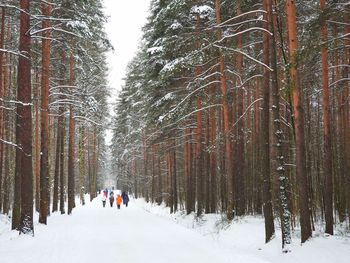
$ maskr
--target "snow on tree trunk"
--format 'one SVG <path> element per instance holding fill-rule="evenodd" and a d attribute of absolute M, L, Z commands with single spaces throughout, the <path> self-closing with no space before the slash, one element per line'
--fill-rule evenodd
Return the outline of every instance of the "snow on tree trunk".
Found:
<path fill-rule="evenodd" d="M 276 38 L 276 12 L 273 11 L 273 4 L 271 0 L 267 0 L 267 8 L 269 25 L 269 29 L 272 34 L 270 42 L 271 65 L 273 69 L 271 73 L 271 89 L 273 128 L 273 132 L 276 139 L 276 155 L 277 173 L 279 184 L 279 196 L 280 212 L 282 235 L 282 248 L 283 252 L 289 252 L 290 250 L 291 238 L 290 213 L 288 205 L 289 201 L 287 192 L 288 182 L 287 173 L 285 169 L 285 159 L 283 149 L 283 142 L 285 139 L 281 125 L 280 100 L 280 90 L 278 80 L 277 53 Z"/>

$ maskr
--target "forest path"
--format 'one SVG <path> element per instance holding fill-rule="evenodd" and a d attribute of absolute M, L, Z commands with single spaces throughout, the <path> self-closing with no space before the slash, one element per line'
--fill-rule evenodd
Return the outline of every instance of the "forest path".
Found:
<path fill-rule="evenodd" d="M 137 206 L 131 201 L 128 208 L 124 206 L 119 210 L 115 207 L 110 207 L 108 202 L 104 209 L 99 197 L 83 207 L 79 206 L 74 210 L 71 216 L 55 214 L 49 217 L 47 226 L 36 224 L 35 237 L 18 236 L 17 232 L 13 232 L 9 240 L 0 239 L 0 254 L 1 262 L 12 263 L 18 262 L 25 263 L 81 263 L 99 262 L 148 263 L 200 263 L 223 263 L 230 262 L 259 263 L 268 262 L 253 256 L 220 247 L 208 237 L 206 237 L 166 219 L 154 215 Z"/>

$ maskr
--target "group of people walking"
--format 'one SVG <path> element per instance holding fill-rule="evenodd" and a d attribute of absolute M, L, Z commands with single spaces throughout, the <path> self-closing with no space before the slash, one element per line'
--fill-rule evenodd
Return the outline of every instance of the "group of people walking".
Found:
<path fill-rule="evenodd" d="M 110 205 L 112 208 L 115 200 L 118 209 L 120 209 L 122 202 L 126 207 L 128 206 L 129 198 L 126 192 L 124 190 L 121 195 L 119 194 L 117 194 L 116 198 L 114 195 L 114 191 L 108 191 L 108 189 L 104 189 L 102 195 L 102 201 L 103 207 L 105 207 L 107 200 L 108 199 L 109 199 Z M 109 196 L 108 198 L 108 194 L 109 192 Z"/>

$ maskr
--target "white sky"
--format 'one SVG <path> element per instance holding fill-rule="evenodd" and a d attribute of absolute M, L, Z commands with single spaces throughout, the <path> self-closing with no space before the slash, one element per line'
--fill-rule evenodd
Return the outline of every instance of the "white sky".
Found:
<path fill-rule="evenodd" d="M 109 84 L 112 89 L 112 95 L 111 102 L 114 102 L 116 94 L 120 90 L 123 83 L 122 79 L 125 77 L 125 72 L 127 64 L 133 57 L 136 51 L 142 35 L 141 29 L 146 22 L 146 20 L 150 3 L 150 0 L 104 0 L 105 12 L 109 17 L 109 21 L 105 28 L 111 42 L 115 49 L 114 53 L 110 53 L 108 56 L 108 61 L 110 70 L 109 79 Z"/>
<path fill-rule="evenodd" d="M 125 76 L 127 64 L 129 63 L 135 54 L 140 40 L 142 36 L 142 28 L 145 24 L 147 19 L 150 0 L 104 0 L 105 12 L 109 19 L 105 29 L 107 34 L 115 50 L 109 53 L 107 59 L 109 66 L 109 85 L 111 89 L 111 96 L 108 101 L 110 105 L 114 105 L 118 93 L 121 89 L 124 82 L 123 79 Z M 112 132 L 111 130 L 106 130 L 106 142 L 109 146 L 111 144 Z M 114 114 L 110 108 L 111 114 Z"/>

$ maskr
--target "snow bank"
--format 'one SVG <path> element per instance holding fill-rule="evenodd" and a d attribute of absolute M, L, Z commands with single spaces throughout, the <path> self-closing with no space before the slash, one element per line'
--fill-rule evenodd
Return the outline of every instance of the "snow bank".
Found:
<path fill-rule="evenodd" d="M 169 214 L 169 209 L 163 206 L 156 206 L 141 200 L 131 200 L 127 209 L 124 205 L 119 209 L 108 204 L 103 208 L 100 196 L 82 207 L 77 199 L 77 205 L 71 216 L 54 213 L 49 217 L 47 226 L 37 223 L 37 212 L 35 216 L 35 237 L 19 235 L 17 231 L 10 231 L 11 223 L 8 217 L 0 215 L 0 254 L 1 262 L 12 263 L 62 263 L 81 262 L 88 263 L 98 262 L 105 259 L 111 262 L 140 263 L 148 262 L 157 263 L 177 263 L 181 262 L 202 263 L 270 263 L 308 263 L 312 262 L 323 263 L 335 262 L 340 263 L 349 262 L 350 250 L 349 236 L 344 235 L 328 236 L 314 232 L 314 238 L 302 245 L 299 240 L 298 231 L 294 233 L 291 253 L 283 254 L 281 250 L 281 238 L 277 229 L 277 237 L 268 244 L 264 244 L 264 222 L 262 217 L 250 217 L 238 218 L 231 224 L 227 224 L 224 218 L 217 214 L 205 215 L 197 219 L 194 214 L 188 216 L 183 213 Z"/>
<path fill-rule="evenodd" d="M 308 263 L 312 262 L 323 263 L 335 262 L 340 263 L 345 263 L 349 262 L 350 254 L 350 233 L 345 234 L 344 231 L 339 231 L 339 233 L 333 236 L 325 235 L 316 230 L 313 234 L 313 238 L 303 244 L 300 243 L 300 230 L 296 229 L 293 234 L 292 245 L 290 246 L 291 252 L 286 254 L 281 251 L 281 233 L 278 222 L 276 222 L 276 236 L 272 241 L 267 244 L 264 243 L 264 218 L 249 216 L 242 218 L 236 218 L 230 226 L 220 214 L 213 214 L 203 215 L 200 219 L 196 218 L 195 214 L 187 215 L 181 211 L 174 214 L 170 214 L 170 209 L 163 205 L 159 206 L 154 204 L 148 203 L 141 199 L 136 200 L 137 205 L 149 212 L 160 217 L 170 220 L 177 224 L 195 231 L 217 243 L 223 248 L 236 250 L 250 254 L 273 263 L 304 263 Z"/>

